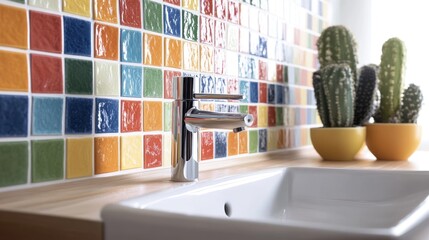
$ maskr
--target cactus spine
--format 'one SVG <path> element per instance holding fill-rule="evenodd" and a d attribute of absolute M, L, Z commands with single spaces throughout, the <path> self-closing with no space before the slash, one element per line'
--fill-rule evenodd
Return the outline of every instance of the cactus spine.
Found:
<path fill-rule="evenodd" d="M 413 84 L 410 84 L 408 88 L 404 91 L 403 95 L 401 108 L 400 115 L 401 123 L 417 123 L 417 120 L 420 109 L 422 104 L 423 98 L 422 92 L 421 91 L 419 87 Z"/>
<path fill-rule="evenodd" d="M 346 63 L 350 66 L 353 80 L 357 82 L 357 63 L 358 63 L 356 51 L 356 42 L 352 34 L 346 27 L 339 25 L 326 28 L 321 34 L 317 42 L 318 54 L 318 58 L 321 68 L 333 63 L 339 64 L 342 63 Z"/>
<path fill-rule="evenodd" d="M 319 111 L 326 106 L 326 110 L 320 114 L 321 118 L 324 118 L 326 122 L 324 124 L 325 127 L 350 127 L 353 125 L 354 113 L 354 88 L 353 79 L 350 66 L 344 63 L 342 64 L 331 64 L 321 69 L 321 84 L 319 84 L 316 79 L 315 91 L 319 95 L 317 101 Z M 317 91 L 316 88 L 320 88 Z"/>
<path fill-rule="evenodd" d="M 372 66 L 368 65 L 361 68 L 357 85 L 356 94 L 355 106 L 354 125 L 360 126 L 368 122 L 375 110 L 374 104 L 376 95 L 377 85 L 377 79 L 376 66 Z"/>
<path fill-rule="evenodd" d="M 374 116 L 376 122 L 390 122 L 395 116 L 400 108 L 402 87 L 403 83 L 403 75 L 405 64 L 405 48 L 403 42 L 397 38 L 392 38 L 383 43 L 379 77 L 379 89 L 381 97 L 380 102 L 379 113 Z"/>

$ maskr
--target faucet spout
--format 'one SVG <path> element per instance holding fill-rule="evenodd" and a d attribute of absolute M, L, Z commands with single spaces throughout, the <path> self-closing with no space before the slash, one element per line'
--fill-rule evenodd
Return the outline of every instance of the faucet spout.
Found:
<path fill-rule="evenodd" d="M 199 110 L 194 107 L 189 110 L 185 116 L 184 120 L 187 126 L 187 129 L 192 132 L 196 132 L 200 128 L 208 128 L 227 129 L 231 129 L 235 132 L 238 132 L 244 130 L 244 127 L 252 125 L 253 121 L 253 116 L 249 114 L 233 113 L 214 112 L 208 111 Z"/>

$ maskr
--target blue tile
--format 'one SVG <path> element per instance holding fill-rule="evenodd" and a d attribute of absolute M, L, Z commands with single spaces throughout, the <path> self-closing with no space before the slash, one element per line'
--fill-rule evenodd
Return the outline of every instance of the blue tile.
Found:
<path fill-rule="evenodd" d="M 215 132 L 215 158 L 221 158 L 226 157 L 227 153 L 227 141 L 226 136 L 227 138 L 226 132 Z"/>
<path fill-rule="evenodd" d="M 141 32 L 137 31 L 128 30 L 122 29 L 121 32 L 121 61 L 126 62 L 141 63 L 142 61 L 142 37 Z"/>
<path fill-rule="evenodd" d="M 226 94 L 227 92 L 227 90 L 226 79 L 222 77 L 217 77 L 216 80 L 216 85 L 215 83 L 216 88 L 215 93 L 220 94 Z"/>
<path fill-rule="evenodd" d="M 93 99 L 80 98 L 76 98 L 66 97 L 65 121 L 65 134 L 92 134 L 93 103 Z"/>
<path fill-rule="evenodd" d="M 286 86 L 284 88 L 284 95 L 285 93 L 284 100 L 285 104 L 288 105 L 292 103 L 290 100 L 290 93 L 289 88 L 290 87 Z"/>
<path fill-rule="evenodd" d="M 249 102 L 250 97 L 249 86 L 249 81 L 241 80 L 240 83 L 240 88 L 239 90 L 241 95 L 243 95 L 243 100 L 242 98 L 241 102 L 245 102 L 245 103 Z"/>
<path fill-rule="evenodd" d="M 267 129 L 260 129 L 259 132 L 259 152 L 266 152 L 267 150 Z"/>
<path fill-rule="evenodd" d="M 258 93 L 259 95 L 258 83 L 256 82 L 250 82 L 250 102 L 253 103 L 257 103 L 258 101 Z"/>
<path fill-rule="evenodd" d="M 277 87 L 273 84 L 269 84 L 268 87 L 267 92 L 268 90 L 268 103 L 271 104 L 275 104 L 276 102 L 275 94 L 276 88 Z"/>
<path fill-rule="evenodd" d="M 257 80 L 259 77 L 258 73 L 259 71 L 258 67 L 257 60 L 253 58 L 249 58 L 248 61 L 247 78 L 253 79 Z"/>
<path fill-rule="evenodd" d="M 213 77 L 209 75 L 201 75 L 200 80 L 200 92 L 203 93 L 215 93 L 215 84 Z"/>
<path fill-rule="evenodd" d="M 32 135 L 60 135 L 62 132 L 63 98 L 39 97 L 33 97 L 32 122 Z"/>
<path fill-rule="evenodd" d="M 74 55 L 91 56 L 91 22 L 64 16 L 64 53 Z"/>
<path fill-rule="evenodd" d="M 276 85 L 275 95 L 276 99 L 276 103 L 279 104 L 284 104 L 285 100 L 284 102 L 285 91 L 283 86 L 281 85 Z"/>
<path fill-rule="evenodd" d="M 247 78 L 248 66 L 248 58 L 246 56 L 240 55 L 238 57 L 238 61 L 239 67 L 238 65 L 239 70 L 238 74 L 240 78 Z"/>
<path fill-rule="evenodd" d="M 259 37 L 258 50 L 258 56 L 265 58 L 267 58 L 267 41 L 265 37 Z"/>
<path fill-rule="evenodd" d="M 132 66 L 122 65 L 121 68 L 121 96 L 126 97 L 142 98 L 142 68 L 138 66 Z"/>
<path fill-rule="evenodd" d="M 26 96 L 0 95 L 0 137 L 24 137 L 28 135 L 28 125 L 28 97 Z"/>
<path fill-rule="evenodd" d="M 95 133 L 118 133 L 118 111 L 119 105 L 118 100 L 100 98 L 96 98 L 95 115 Z"/>
<path fill-rule="evenodd" d="M 180 25 L 181 23 L 180 11 L 179 9 L 164 5 L 164 34 L 172 36 L 181 37 Z"/>

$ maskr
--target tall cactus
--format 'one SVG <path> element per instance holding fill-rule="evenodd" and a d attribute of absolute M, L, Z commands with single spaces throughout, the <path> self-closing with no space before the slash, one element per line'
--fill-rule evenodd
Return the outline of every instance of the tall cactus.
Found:
<path fill-rule="evenodd" d="M 341 25 L 337 25 L 326 28 L 321 34 L 317 42 L 318 54 L 318 58 L 321 68 L 329 65 L 334 63 L 338 64 L 342 63 L 346 63 L 350 66 L 352 75 L 354 81 L 357 81 L 357 66 L 358 60 L 356 52 L 357 45 L 355 40 L 351 32 L 345 27 Z"/>
<path fill-rule="evenodd" d="M 401 101 L 401 94 L 403 82 L 403 75 L 405 64 L 405 47 L 402 41 L 397 38 L 392 38 L 383 43 L 379 77 L 379 89 L 381 97 L 380 102 L 379 113 L 375 117 L 375 121 L 386 123 L 391 121 L 395 116 L 399 110 Z"/>
<path fill-rule="evenodd" d="M 400 113 L 401 123 L 417 123 L 417 120 L 420 109 L 422 104 L 423 98 L 422 92 L 418 86 L 414 84 L 410 84 L 408 88 L 404 91 L 403 95 L 401 108 Z"/>
<path fill-rule="evenodd" d="M 341 64 L 331 64 L 321 69 L 321 89 L 325 98 L 327 109 L 327 113 L 323 113 L 320 115 L 327 115 L 329 120 L 325 127 L 349 127 L 353 126 L 354 112 L 354 90 L 353 77 L 350 66 L 347 64 L 343 63 Z"/>
<path fill-rule="evenodd" d="M 320 71 L 317 71 L 313 73 L 313 83 L 314 91 L 317 107 L 318 112 L 323 125 L 326 127 L 329 127 L 329 118 L 328 113 L 326 100 L 323 89 L 322 84 L 321 74 Z"/>
<path fill-rule="evenodd" d="M 359 72 L 360 72 L 356 90 L 355 109 L 354 121 L 354 125 L 360 126 L 368 122 L 375 110 L 375 106 L 374 105 L 377 87 L 377 79 L 376 66 L 372 65 L 368 65 L 362 67 Z"/>

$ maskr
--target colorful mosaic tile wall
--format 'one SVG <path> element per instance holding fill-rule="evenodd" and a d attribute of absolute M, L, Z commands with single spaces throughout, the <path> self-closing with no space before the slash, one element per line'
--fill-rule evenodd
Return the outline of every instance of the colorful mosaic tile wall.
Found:
<path fill-rule="evenodd" d="M 206 160 L 301 147 L 309 144 L 308 128 L 318 123 L 311 85 L 311 74 L 317 67 L 315 41 L 326 24 L 328 0 L 75 0 L 0 0 L 0 190 L 6 190 L 105 174 L 116 174 L 170 166 L 172 80 L 174 76 L 193 75 L 200 78 L 200 91 L 207 93 L 240 93 L 246 97 L 240 102 L 208 101 L 201 102 L 201 108 L 219 111 L 248 112 L 256 118 L 251 128 L 239 134 L 221 130 L 203 130 L 200 134 L 200 160 Z"/>

